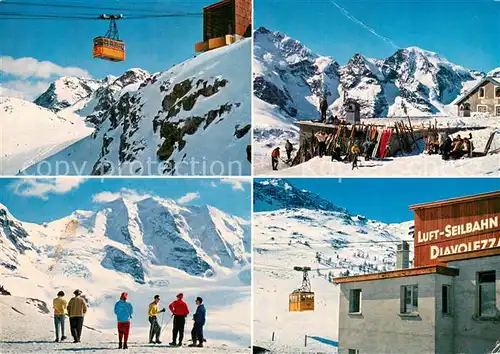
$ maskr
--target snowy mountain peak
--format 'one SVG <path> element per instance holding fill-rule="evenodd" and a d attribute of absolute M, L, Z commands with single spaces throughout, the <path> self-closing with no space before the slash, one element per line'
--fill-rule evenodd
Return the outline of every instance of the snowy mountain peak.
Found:
<path fill-rule="evenodd" d="M 305 46 L 299 41 L 290 37 L 283 33 L 278 31 L 272 32 L 263 27 L 261 27 L 255 31 L 255 40 L 260 40 L 258 41 L 266 40 L 273 44 L 283 58 L 290 64 L 295 64 L 305 60 L 314 61 L 318 56 Z"/>
<path fill-rule="evenodd" d="M 254 210 L 257 212 L 278 210 L 281 209 L 305 209 L 338 212 L 348 214 L 348 211 L 344 208 L 338 207 L 329 201 L 324 199 L 320 196 L 311 192 L 298 189 L 291 184 L 287 180 L 281 179 L 268 179 L 254 183 Z"/>
<path fill-rule="evenodd" d="M 11 260 L 0 264 L 9 269 L 15 269 L 23 255 L 36 247 L 45 251 L 49 260 L 53 255 L 56 244 L 66 238 L 65 253 L 70 258 L 66 260 L 60 259 L 61 263 L 76 263 L 75 267 L 86 267 L 86 256 L 75 259 L 71 256 L 78 250 L 77 254 L 90 255 L 96 259 L 102 259 L 102 267 L 130 275 L 139 283 L 144 283 L 151 265 L 170 267 L 194 276 L 216 275 L 220 272 L 227 272 L 236 267 L 240 268 L 245 266 L 251 261 L 250 229 L 248 222 L 228 214 L 212 206 L 190 207 L 178 205 L 175 201 L 158 197 L 133 195 L 124 193 L 117 198 L 102 197 L 100 208 L 95 211 L 75 210 L 70 216 L 39 225 L 17 221 L 4 206 L 0 206 L 0 259 Z M 72 239 L 77 234 L 78 238 Z"/>
<path fill-rule="evenodd" d="M 134 68 L 128 70 L 123 74 L 114 80 L 113 84 L 118 85 L 122 87 L 124 87 L 134 83 L 141 83 L 149 77 L 150 75 L 148 72 L 142 69 L 138 68 Z"/>
<path fill-rule="evenodd" d="M 83 99 L 88 97 L 103 84 L 102 81 L 84 78 L 70 77 L 61 77 L 50 84 L 49 88 L 33 102 L 38 105 L 49 109 L 56 112 L 60 111 L 60 110 L 71 106 Z"/>
<path fill-rule="evenodd" d="M 441 57 L 438 53 L 426 50 L 416 46 L 411 46 L 404 49 L 402 50 L 409 53 L 422 55 L 429 58 L 434 58 L 439 59 L 444 61 L 448 61 L 446 59 Z"/>
<path fill-rule="evenodd" d="M 488 77 L 499 78 L 500 78 L 500 67 L 496 68 L 491 71 L 487 74 Z"/>
<path fill-rule="evenodd" d="M 343 97 L 355 99 L 361 105 L 361 116 L 365 118 L 412 115 L 416 116 L 456 114 L 456 108 L 453 104 L 454 100 L 484 77 L 484 73 L 474 71 L 452 63 L 439 54 L 415 46 L 399 49 L 386 59 L 370 59 L 357 52 L 345 65 L 339 65 L 330 57 L 331 65 L 317 65 L 321 63 L 327 63 L 326 57 L 314 54 L 301 43 L 279 32 L 273 32 L 259 27 L 254 40 L 254 91 L 257 98 L 272 106 L 279 108 L 278 113 L 282 112 L 283 118 L 279 117 L 280 125 L 288 116 L 291 122 L 297 119 L 310 119 L 318 116 L 319 97 L 326 92 L 331 115 L 344 115 Z M 257 109 L 269 110 L 269 106 L 261 105 L 256 100 Z M 294 129 L 290 128 L 288 134 L 294 134 Z"/>

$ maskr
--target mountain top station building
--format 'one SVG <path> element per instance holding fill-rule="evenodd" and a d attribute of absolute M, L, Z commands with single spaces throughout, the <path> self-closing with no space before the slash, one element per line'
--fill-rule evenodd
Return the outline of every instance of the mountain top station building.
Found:
<path fill-rule="evenodd" d="M 340 287 L 339 316 L 339 354 L 384 353 L 426 354 L 431 353 L 447 354 L 458 353 L 492 353 L 500 339 L 500 191 L 484 194 L 411 206 L 415 218 L 414 235 L 414 268 L 408 268 L 409 246 L 405 241 L 397 250 L 397 270 L 388 272 L 338 278 L 334 280 Z"/>
<path fill-rule="evenodd" d="M 474 87 L 461 97 L 455 102 L 458 108 L 458 113 L 460 117 L 470 117 L 472 113 L 488 113 L 494 116 L 500 117 L 500 79 L 491 77 L 486 77 Z"/>

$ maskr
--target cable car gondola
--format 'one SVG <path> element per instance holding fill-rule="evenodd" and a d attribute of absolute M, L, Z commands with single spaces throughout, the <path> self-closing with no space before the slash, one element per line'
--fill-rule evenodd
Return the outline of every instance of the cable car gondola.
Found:
<path fill-rule="evenodd" d="M 312 292 L 311 287 L 310 281 L 308 273 L 311 269 L 310 267 L 294 267 L 294 270 L 302 272 L 303 274 L 302 286 L 298 289 L 294 290 L 289 296 L 289 311 L 291 312 L 314 311 L 314 292 Z"/>
<path fill-rule="evenodd" d="M 105 35 L 94 38 L 93 43 L 94 43 L 93 50 L 93 57 L 96 58 L 117 62 L 124 61 L 125 59 L 125 43 L 119 39 L 119 35 L 116 20 L 122 19 L 124 15 L 106 15 L 104 14 L 99 16 L 99 19 L 110 20 L 110 23 L 108 31 Z"/>

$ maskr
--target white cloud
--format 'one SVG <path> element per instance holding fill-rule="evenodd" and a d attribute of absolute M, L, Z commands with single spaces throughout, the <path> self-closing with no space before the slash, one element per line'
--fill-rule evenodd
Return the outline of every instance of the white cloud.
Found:
<path fill-rule="evenodd" d="M 36 82 L 25 81 L 17 80 L 10 80 L 2 83 L 0 87 L 0 96 L 8 97 L 12 97 L 19 98 L 31 101 L 35 99 L 44 92 L 46 91 L 50 84 L 49 82 L 40 81 Z"/>
<path fill-rule="evenodd" d="M 90 77 L 89 73 L 87 71 L 77 67 L 62 67 L 49 61 L 38 61 L 36 58 L 26 57 L 15 59 L 9 56 L 0 56 L 0 72 L 21 78 L 36 77 L 46 79 L 56 76 L 67 76 Z"/>
<path fill-rule="evenodd" d="M 118 192 L 113 192 L 105 191 L 95 194 L 92 199 L 94 203 L 100 203 L 102 204 L 111 202 L 120 198 L 124 198 L 135 202 L 154 197 L 150 194 L 144 193 L 140 193 L 131 189 L 123 188 Z"/>
<path fill-rule="evenodd" d="M 10 186 L 16 195 L 27 197 L 36 197 L 44 200 L 48 200 L 48 194 L 65 194 L 74 189 L 78 188 L 81 183 L 85 182 L 85 179 L 81 178 L 73 178 L 59 177 L 61 178 L 41 179 L 20 179 L 13 182 Z"/>
<path fill-rule="evenodd" d="M 184 204 L 188 203 L 192 201 L 200 198 L 200 194 L 198 193 L 196 193 L 190 192 L 178 199 L 177 202 L 180 204 Z"/>
<path fill-rule="evenodd" d="M 232 189 L 236 191 L 245 191 L 244 184 L 250 183 L 250 180 L 248 179 L 231 179 L 227 178 L 225 179 L 221 179 L 220 182 L 222 184 L 227 184 L 232 185 Z"/>

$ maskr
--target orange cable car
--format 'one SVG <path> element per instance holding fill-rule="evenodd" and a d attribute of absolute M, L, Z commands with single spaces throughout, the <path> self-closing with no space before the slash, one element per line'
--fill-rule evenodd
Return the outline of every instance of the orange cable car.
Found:
<path fill-rule="evenodd" d="M 105 35 L 94 38 L 93 45 L 93 57 L 96 58 L 117 62 L 124 61 L 125 59 L 125 43 L 119 39 L 118 29 L 116 24 L 116 20 L 123 18 L 123 15 L 100 15 L 98 19 L 110 20 L 110 23 L 108 31 Z"/>
<path fill-rule="evenodd" d="M 294 267 L 294 271 L 299 271 L 303 273 L 303 279 L 301 288 L 293 291 L 289 296 L 289 312 L 314 311 L 314 292 L 312 292 L 309 278 L 308 273 L 311 269 L 310 267 Z"/>

